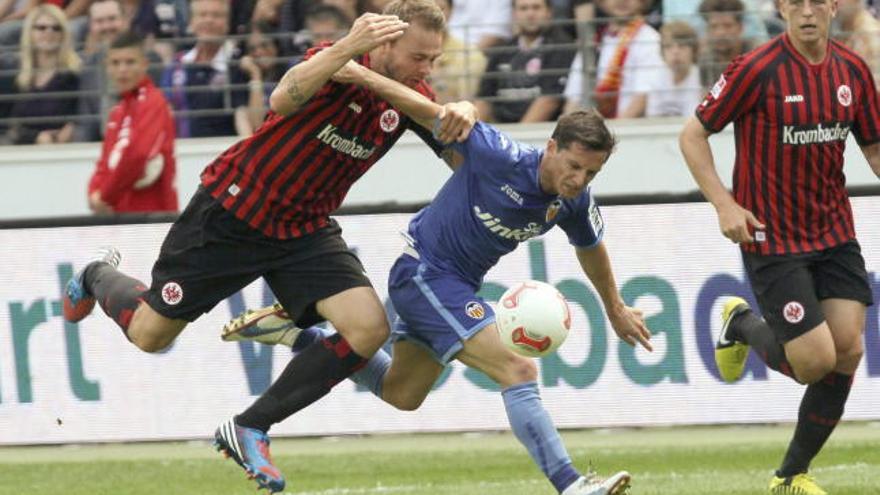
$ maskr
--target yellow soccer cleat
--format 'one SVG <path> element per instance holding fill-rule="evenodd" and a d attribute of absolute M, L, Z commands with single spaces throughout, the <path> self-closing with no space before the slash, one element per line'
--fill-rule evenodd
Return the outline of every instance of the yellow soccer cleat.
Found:
<path fill-rule="evenodd" d="M 813 478 L 804 472 L 791 477 L 781 478 L 775 475 L 769 484 L 769 493 L 779 495 L 827 495 L 827 492 L 818 486 Z"/>
<path fill-rule="evenodd" d="M 221 335 L 222 341 L 244 341 L 248 340 L 257 342 L 267 345 L 274 345 L 278 344 L 292 347 L 301 331 L 278 302 L 273 305 L 256 310 L 248 310 L 233 319 L 224 326 Z"/>
<path fill-rule="evenodd" d="M 732 339 L 727 336 L 730 323 L 734 317 L 748 310 L 750 305 L 742 298 L 734 296 L 724 304 L 721 314 L 722 322 L 722 330 L 716 343 L 715 354 L 715 361 L 721 377 L 725 382 L 731 383 L 737 381 L 743 374 L 749 351 L 749 345 Z"/>

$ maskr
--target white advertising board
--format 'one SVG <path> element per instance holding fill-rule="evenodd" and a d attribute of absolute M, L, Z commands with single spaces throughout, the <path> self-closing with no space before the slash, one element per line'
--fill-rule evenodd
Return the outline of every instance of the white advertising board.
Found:
<path fill-rule="evenodd" d="M 112 242 L 123 252 L 122 270 L 146 281 L 168 224 L 71 228 L 0 230 L 0 425 L 0 444 L 52 443 L 207 438 L 219 422 L 249 406 L 291 359 L 289 350 L 245 343 L 224 343 L 219 340 L 220 326 L 245 306 L 255 307 L 273 300 L 260 280 L 192 324 L 169 351 L 161 354 L 145 354 L 128 343 L 110 319 L 99 311 L 78 324 L 66 324 L 60 316 L 61 284 L 101 246 Z M 523 279 L 543 279 L 560 287 L 571 303 L 574 330 L 558 354 L 540 362 L 540 380 L 544 402 L 560 428 L 793 421 L 803 388 L 756 363 L 740 383 L 725 385 L 716 378 L 712 358 L 712 336 L 720 327 L 718 317 L 723 298 L 734 293 L 752 298 L 736 247 L 720 236 L 713 211 L 706 203 L 605 207 L 606 239 L 624 298 L 645 311 L 654 334 L 655 353 L 635 350 L 618 341 L 602 313 L 598 296 L 586 280 L 561 230 L 531 241 L 506 257 L 486 276 L 485 294 L 497 296 L 503 288 Z M 273 428 L 274 435 L 318 435 L 356 433 L 506 429 L 507 423 L 500 395 L 481 378 L 456 363 L 418 412 L 399 412 L 348 382 L 338 385 L 330 395 Z M 361 257 L 380 295 L 385 298 L 387 272 L 403 245 L 396 233 L 405 227 L 409 215 L 341 217 L 345 238 Z M 880 419 L 880 338 L 876 306 L 869 309 L 866 339 L 866 358 L 858 372 L 845 419 Z M 862 246 L 876 294 L 880 283 L 874 271 L 880 267 L 880 202 L 873 197 L 853 200 Z"/>

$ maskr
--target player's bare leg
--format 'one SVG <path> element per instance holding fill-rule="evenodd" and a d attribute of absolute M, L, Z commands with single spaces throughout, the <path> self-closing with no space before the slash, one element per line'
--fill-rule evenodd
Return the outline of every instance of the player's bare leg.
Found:
<path fill-rule="evenodd" d="M 113 246 L 100 249 L 98 256 L 79 271 L 66 285 L 64 297 L 64 316 L 68 321 L 75 322 L 80 321 L 91 313 L 96 303 L 100 305 L 103 311 L 115 321 L 129 340 L 145 352 L 156 352 L 167 348 L 188 323 L 182 320 L 173 320 L 160 315 L 142 300 L 142 295 L 147 289 L 143 283 L 119 271 L 118 266 L 121 260 L 121 254 Z"/>
<path fill-rule="evenodd" d="M 445 367 L 435 360 L 425 349 L 414 343 L 403 340 L 394 343 L 390 366 L 384 375 L 380 397 L 389 404 L 400 410 L 412 411 L 419 408 L 431 390 L 434 384 L 442 373 Z"/>
<path fill-rule="evenodd" d="M 502 387 L 502 395 L 509 420 L 514 433 L 527 449 L 532 458 L 560 494 L 567 495 L 614 495 L 625 493 L 629 485 L 630 475 L 622 471 L 604 480 L 599 479 L 590 473 L 583 477 L 573 466 L 571 460 L 551 419 L 541 402 L 537 385 L 537 368 L 533 360 L 514 353 L 503 345 L 493 322 L 466 342 L 456 358 L 465 364 L 483 372 Z"/>
<path fill-rule="evenodd" d="M 862 302 L 840 299 L 827 299 L 820 302 L 827 321 L 818 327 L 786 344 L 785 349 L 797 376 L 808 385 L 801 403 L 797 426 L 781 466 L 770 484 L 771 492 L 784 493 L 790 487 L 799 487 L 805 493 L 819 495 L 825 493 L 807 474 L 810 463 L 824 445 L 842 416 L 851 387 L 853 377 L 863 354 L 862 334 L 865 320 L 865 306 Z M 806 364 L 811 355 L 822 365 Z"/>

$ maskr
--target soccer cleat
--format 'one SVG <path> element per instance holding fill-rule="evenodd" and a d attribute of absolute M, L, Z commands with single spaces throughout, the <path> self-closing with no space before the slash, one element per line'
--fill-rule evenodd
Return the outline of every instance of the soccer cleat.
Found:
<path fill-rule="evenodd" d="M 779 495 L 827 495 L 827 492 L 818 486 L 813 478 L 804 472 L 793 476 L 782 478 L 775 475 L 772 479 L 769 486 L 769 493 Z"/>
<path fill-rule="evenodd" d="M 281 492 L 284 488 L 286 483 L 279 469 L 273 465 L 269 451 L 270 440 L 267 434 L 259 430 L 240 426 L 231 418 L 219 426 L 214 435 L 214 447 L 226 457 L 231 458 L 245 470 L 249 479 L 254 479 L 258 484 L 258 489 L 266 488 L 272 493 Z"/>
<path fill-rule="evenodd" d="M 721 378 L 726 382 L 731 383 L 737 381 L 743 374 L 748 356 L 749 348 L 747 344 L 728 338 L 727 334 L 732 320 L 737 316 L 749 310 L 749 305 L 743 298 L 733 297 L 724 304 L 721 314 L 722 322 L 722 328 L 715 347 L 715 360 Z"/>
<path fill-rule="evenodd" d="M 224 326 L 221 336 L 222 341 L 238 341 L 249 340 L 271 345 L 282 344 L 291 348 L 302 329 L 296 326 L 279 303 L 275 303 L 271 306 L 256 310 L 248 310 L 233 319 Z"/>
<path fill-rule="evenodd" d="M 604 480 L 591 473 L 581 477 L 563 491 L 561 495 L 621 495 L 626 494 L 630 486 L 631 476 L 627 471 L 621 471 Z"/>
<path fill-rule="evenodd" d="M 95 263 L 107 263 L 116 269 L 121 261 L 121 255 L 117 249 L 113 247 L 101 247 L 98 252 L 98 256 L 90 262 L 73 276 L 66 284 L 63 296 L 63 315 L 66 320 L 73 323 L 80 321 L 90 314 L 94 307 L 96 302 L 94 297 L 90 294 L 84 284 L 84 275 L 87 268 Z"/>

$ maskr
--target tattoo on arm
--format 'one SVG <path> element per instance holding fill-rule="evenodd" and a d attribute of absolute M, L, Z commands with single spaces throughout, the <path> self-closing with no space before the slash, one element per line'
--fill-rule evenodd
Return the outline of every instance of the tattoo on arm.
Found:
<path fill-rule="evenodd" d="M 300 88 L 297 80 L 295 77 L 291 77 L 289 82 L 286 86 L 286 92 L 290 99 L 293 104 L 299 107 L 306 99 L 302 92 Z"/>

